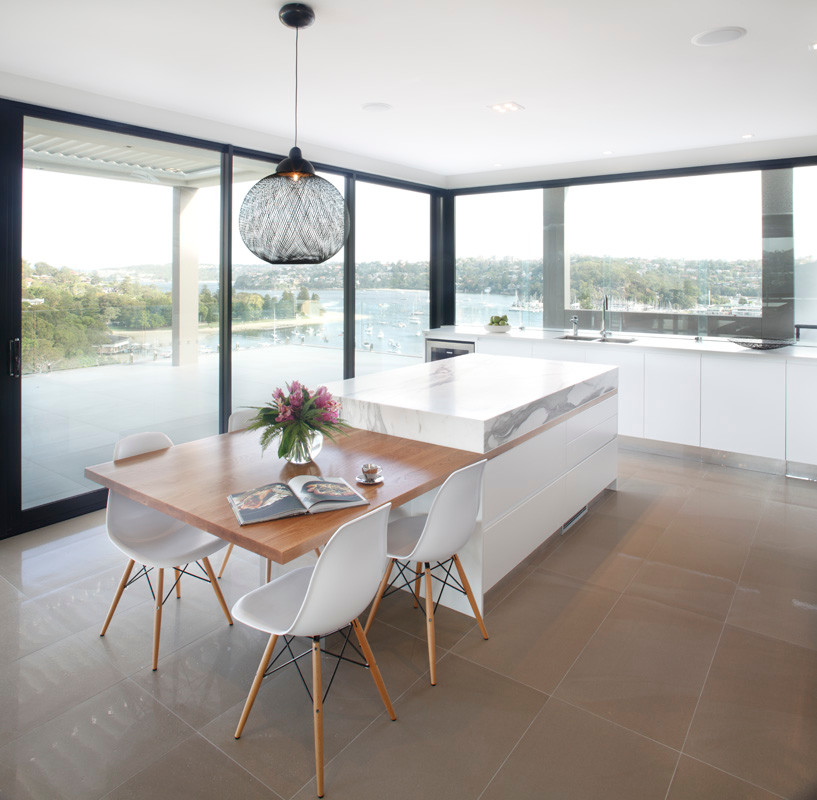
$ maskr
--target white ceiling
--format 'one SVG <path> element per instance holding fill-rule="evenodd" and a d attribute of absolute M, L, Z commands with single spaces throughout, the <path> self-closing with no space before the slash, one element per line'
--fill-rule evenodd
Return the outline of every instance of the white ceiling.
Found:
<path fill-rule="evenodd" d="M 606 173 L 609 160 L 705 148 L 735 148 L 735 161 L 754 157 L 758 143 L 817 137 L 817 54 L 807 47 L 817 39 L 817 3 L 812 0 L 501 0 L 316 0 L 316 24 L 301 32 L 300 139 L 306 156 L 329 149 L 447 177 L 515 171 L 522 167 L 590 162 Z M 272 0 L 143 0 L 138 5 L 98 0 L 3 0 L 0 34 L 0 72 L 262 133 L 289 141 L 292 137 L 294 32 L 277 21 L 279 4 Z M 696 33 L 721 26 L 742 26 L 749 32 L 742 40 L 718 47 L 698 48 L 689 42 Z M 526 110 L 501 116 L 487 107 L 506 100 L 520 103 Z M 363 104 L 388 102 L 394 109 L 380 114 L 363 111 Z M 754 134 L 744 146 L 743 134 Z"/>

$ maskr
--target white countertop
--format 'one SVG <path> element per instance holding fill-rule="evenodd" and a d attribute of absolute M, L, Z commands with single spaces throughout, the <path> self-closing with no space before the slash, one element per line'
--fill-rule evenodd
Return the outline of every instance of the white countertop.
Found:
<path fill-rule="evenodd" d="M 734 355 L 749 358 L 778 359 L 813 361 L 817 364 L 817 347 L 802 345 L 789 346 L 772 350 L 755 350 L 735 344 L 727 339 L 705 338 L 698 343 L 693 337 L 648 335 L 613 332 L 611 336 L 633 337 L 635 342 L 620 344 L 609 342 L 564 340 L 559 338 L 572 332 L 568 330 L 561 330 L 526 328 L 521 330 L 515 327 L 506 333 L 489 334 L 483 326 L 455 325 L 423 331 L 426 338 L 435 339 L 468 341 L 473 342 L 482 339 L 500 338 L 525 342 L 540 342 L 549 341 L 569 346 L 595 348 L 621 348 L 627 350 L 659 350 Z M 581 335 L 598 335 L 597 331 L 580 330 Z"/>
<path fill-rule="evenodd" d="M 484 453 L 516 439 L 617 389 L 617 368 L 583 363 L 537 360 L 527 358 L 471 354 L 466 356 L 416 365 L 328 384 L 329 390 L 341 399 L 344 419 L 353 426 L 412 439 Z"/>

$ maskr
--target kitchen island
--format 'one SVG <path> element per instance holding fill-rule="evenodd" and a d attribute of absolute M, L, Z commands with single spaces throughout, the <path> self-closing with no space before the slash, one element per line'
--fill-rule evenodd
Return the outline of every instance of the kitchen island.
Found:
<path fill-rule="evenodd" d="M 342 400 L 344 419 L 354 427 L 484 454 L 487 459 L 480 524 L 460 556 L 480 607 L 485 593 L 536 548 L 573 519 L 605 488 L 614 488 L 617 471 L 617 367 L 472 354 L 332 383 L 328 389 Z M 444 594 L 442 603 L 470 614 L 467 600 L 453 592 Z M 426 510 L 434 496 L 432 492 L 411 502 L 411 511 Z"/>

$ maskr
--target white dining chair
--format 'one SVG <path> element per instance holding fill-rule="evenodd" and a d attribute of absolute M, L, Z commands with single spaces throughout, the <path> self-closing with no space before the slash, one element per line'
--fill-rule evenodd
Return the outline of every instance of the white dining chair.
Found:
<path fill-rule="evenodd" d="M 480 507 L 485 458 L 477 463 L 453 472 L 441 486 L 427 514 L 396 517 L 388 524 L 387 539 L 387 554 L 389 561 L 372 605 L 364 631 L 368 632 L 383 597 L 404 588 L 409 588 L 414 596 L 414 608 L 420 605 L 420 581 L 425 577 L 425 593 L 423 604 L 426 620 L 430 683 L 436 685 L 436 669 L 434 611 L 447 585 L 466 595 L 484 639 L 488 640 L 488 634 L 474 596 L 458 555 L 474 531 Z M 435 603 L 433 595 L 433 578 L 442 584 Z M 451 562 L 457 567 L 459 582 L 451 573 Z M 398 573 L 390 583 L 390 577 L 395 563 L 398 567 Z M 435 562 L 436 573 L 432 571 L 431 562 Z M 411 569 L 410 562 L 415 562 L 417 568 Z"/>
<path fill-rule="evenodd" d="M 185 574 L 210 582 L 230 626 L 233 622 L 208 557 L 224 547 L 227 542 L 212 535 L 114 492 L 109 491 L 106 521 L 109 538 L 130 559 L 118 587 L 100 635 L 105 635 L 125 588 L 141 577 L 145 576 L 155 601 L 152 669 L 157 670 L 162 612 L 163 605 L 175 588 L 177 598 L 181 597 L 181 575 Z M 173 442 L 162 432 L 143 432 L 124 437 L 117 442 L 114 449 L 114 461 L 171 447 Z M 165 596 L 164 592 L 164 569 L 174 568 L 175 582 Z M 193 563 L 197 564 L 207 578 L 186 569 Z M 157 569 L 157 583 L 155 592 L 148 573 Z M 136 562 L 142 566 L 132 579 L 131 573 Z"/>
<path fill-rule="evenodd" d="M 308 637 L 311 641 L 312 667 L 312 692 L 317 793 L 320 798 L 324 793 L 323 764 L 323 703 L 325 698 L 321 673 L 321 652 L 337 658 L 336 670 L 341 658 L 351 660 L 344 653 L 353 630 L 360 647 L 358 654 L 365 660 L 360 666 L 368 666 L 390 718 L 396 718 L 389 696 L 365 634 L 358 618 L 374 596 L 386 558 L 386 531 L 390 503 L 340 526 L 328 542 L 315 565 L 303 567 L 283 575 L 242 597 L 233 607 L 233 618 L 251 627 L 270 634 L 235 733 L 235 739 L 240 738 L 264 677 L 292 661 L 275 668 L 275 661 L 287 652 L 295 663 L 311 650 L 295 655 L 290 647 L 293 637 Z M 321 648 L 321 638 L 345 629 L 345 642 L 339 655 Z M 278 637 L 284 637 L 285 645 L 270 664 Z"/>

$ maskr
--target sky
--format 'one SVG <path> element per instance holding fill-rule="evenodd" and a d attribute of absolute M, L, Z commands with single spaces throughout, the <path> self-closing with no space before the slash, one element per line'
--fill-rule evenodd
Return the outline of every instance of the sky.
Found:
<path fill-rule="evenodd" d="M 760 175 L 753 172 L 570 187 L 567 194 L 565 235 L 569 253 L 618 257 L 698 259 L 760 259 Z M 163 186 L 25 169 L 23 188 L 23 258 L 30 261 L 87 270 L 170 263 L 172 242 L 172 189 Z M 522 259 L 541 258 L 541 191 L 530 190 L 458 197 L 456 204 L 457 257 L 512 257 Z M 429 199 L 425 194 L 358 182 L 356 253 L 359 261 L 420 261 L 428 258 Z M 817 167 L 798 168 L 795 182 L 797 257 L 817 252 Z M 200 189 L 196 198 L 200 263 L 218 264 L 219 188 Z M 234 225 L 234 263 L 260 263 L 244 247 Z M 251 184 L 236 184 L 236 209 Z M 342 190 L 342 178 L 326 176 Z"/>

